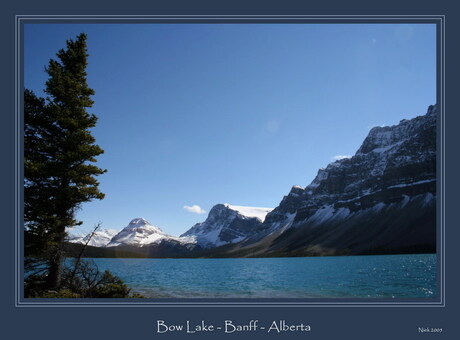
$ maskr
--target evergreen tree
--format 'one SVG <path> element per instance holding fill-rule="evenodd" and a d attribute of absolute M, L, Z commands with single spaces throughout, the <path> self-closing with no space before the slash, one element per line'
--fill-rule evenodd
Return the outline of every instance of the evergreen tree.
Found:
<path fill-rule="evenodd" d="M 86 72 L 88 53 L 87 55 L 86 34 L 80 34 L 75 41 L 67 40 L 67 49 L 61 49 L 57 54 L 58 60 L 51 60 L 46 70 L 49 76 L 45 89 L 46 99 L 38 98 L 33 92 L 26 90 L 24 94 L 24 116 L 25 128 L 24 151 L 24 168 L 25 186 L 24 190 L 25 212 L 25 249 L 31 254 L 39 255 L 46 260 L 48 273 L 48 288 L 58 288 L 60 284 L 63 258 L 62 250 L 66 234 L 66 228 L 75 226 L 82 223 L 75 219 L 75 213 L 82 203 L 95 199 L 102 199 L 105 195 L 99 191 L 97 177 L 106 171 L 92 164 L 103 151 L 95 142 L 90 130 L 97 123 L 97 117 L 86 110 L 94 105 L 90 97 L 95 92 L 87 86 Z"/>

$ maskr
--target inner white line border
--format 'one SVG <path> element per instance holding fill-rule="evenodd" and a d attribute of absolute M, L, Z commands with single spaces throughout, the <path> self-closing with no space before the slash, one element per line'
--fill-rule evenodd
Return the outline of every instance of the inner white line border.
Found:
<path fill-rule="evenodd" d="M 15 189 L 14 193 L 15 217 L 15 307 L 163 307 L 292 307 L 445 307 L 445 15 L 65 15 L 33 15 L 26 14 L 15 16 L 15 138 Z M 318 21 L 329 23 L 353 23 L 357 20 L 371 23 L 387 23 L 394 21 L 401 23 L 413 21 L 437 24 L 439 41 L 437 41 L 437 54 L 439 58 L 437 65 L 439 86 L 437 96 L 440 102 L 436 104 L 440 109 L 439 115 L 441 137 L 439 138 L 440 144 L 439 163 L 441 168 L 438 187 L 439 191 L 440 215 L 440 248 L 437 252 L 439 275 L 438 287 L 440 300 L 432 302 L 319 302 L 310 301 L 294 302 L 289 301 L 279 302 L 275 301 L 267 302 L 256 301 L 252 302 L 218 301 L 184 301 L 180 302 L 146 301 L 133 302 L 128 300 L 121 302 L 106 301 L 102 302 L 87 301 L 83 302 L 74 301 L 22 301 L 20 296 L 22 283 L 21 242 L 20 231 L 22 227 L 21 209 L 22 205 L 21 172 L 22 167 L 21 146 L 21 119 L 22 105 L 21 101 L 22 93 L 23 75 L 21 62 L 23 25 L 27 23 L 40 23 L 58 20 L 62 22 L 78 20 L 88 24 L 111 20 L 115 22 L 148 20 L 152 23 L 157 23 L 161 20 L 170 21 L 195 22 L 199 21 L 204 22 L 212 20 L 217 24 L 227 22 L 227 20 L 242 20 L 253 21 L 266 20 L 270 23 L 281 24 L 287 21 L 300 20 L 305 24 Z"/>

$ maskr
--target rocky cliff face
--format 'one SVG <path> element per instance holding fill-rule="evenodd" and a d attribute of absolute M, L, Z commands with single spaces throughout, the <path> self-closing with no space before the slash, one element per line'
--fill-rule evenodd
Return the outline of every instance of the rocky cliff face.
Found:
<path fill-rule="evenodd" d="M 266 214 L 273 209 L 267 208 L 261 208 L 234 206 L 227 204 L 217 204 L 211 210 L 207 218 L 204 222 L 195 224 L 192 228 L 180 236 L 187 237 L 195 239 L 198 244 L 205 248 L 221 246 L 226 244 L 239 242 L 255 234 L 259 227 L 261 226 Z"/>
<path fill-rule="evenodd" d="M 279 206 L 267 215 L 260 232 L 244 243 L 243 247 L 264 253 L 295 254 L 302 255 L 318 253 L 372 253 L 424 249 L 432 251 L 435 247 L 436 231 L 436 106 L 430 106 L 426 114 L 410 120 L 402 120 L 398 125 L 373 128 L 359 149 L 353 157 L 336 161 L 319 170 L 315 179 L 306 187 L 293 187 L 288 195 L 284 197 Z M 264 240 L 270 234 L 270 246 L 264 244 Z"/>

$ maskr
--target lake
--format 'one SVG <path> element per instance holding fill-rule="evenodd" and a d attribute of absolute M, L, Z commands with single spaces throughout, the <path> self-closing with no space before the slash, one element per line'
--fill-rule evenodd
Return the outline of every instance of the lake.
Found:
<path fill-rule="evenodd" d="M 101 270 L 109 269 L 112 273 L 120 277 L 133 291 L 152 298 L 435 298 L 437 290 L 436 277 L 436 254 L 414 255 L 345 256 L 337 257 L 276 258 L 187 259 L 124 259 L 102 258 L 92 259 Z"/>

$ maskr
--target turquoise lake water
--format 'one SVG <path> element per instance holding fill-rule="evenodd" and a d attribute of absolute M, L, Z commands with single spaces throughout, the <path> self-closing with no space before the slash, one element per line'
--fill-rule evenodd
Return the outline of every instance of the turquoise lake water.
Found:
<path fill-rule="evenodd" d="M 436 276 L 436 255 L 432 254 L 414 255 L 345 256 L 339 257 L 223 259 L 110 259 L 106 258 L 92 259 L 101 270 L 109 269 L 112 273 L 120 277 L 134 292 L 138 292 L 147 297 L 178 298 L 435 298 L 437 293 Z"/>

